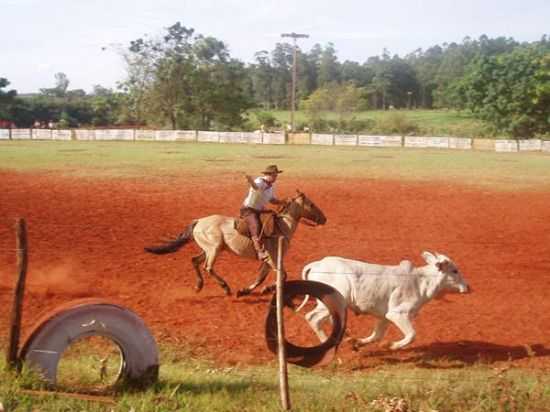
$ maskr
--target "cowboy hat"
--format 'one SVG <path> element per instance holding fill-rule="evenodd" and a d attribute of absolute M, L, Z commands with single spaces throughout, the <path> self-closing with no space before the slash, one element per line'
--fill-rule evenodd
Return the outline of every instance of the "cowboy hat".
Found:
<path fill-rule="evenodd" d="M 268 165 L 262 173 L 267 175 L 274 174 L 278 174 L 283 172 L 283 170 L 279 170 L 276 165 Z"/>

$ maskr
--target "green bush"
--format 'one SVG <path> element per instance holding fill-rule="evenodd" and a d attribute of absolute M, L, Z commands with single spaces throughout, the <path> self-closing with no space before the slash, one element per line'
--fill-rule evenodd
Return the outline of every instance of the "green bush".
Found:
<path fill-rule="evenodd" d="M 360 119 L 353 118 L 347 121 L 341 121 L 341 127 L 344 131 L 352 133 L 364 133 L 371 132 L 374 128 L 377 122 L 373 119 L 368 118 Z"/>
<path fill-rule="evenodd" d="M 407 118 L 405 114 L 398 112 L 393 112 L 388 115 L 380 119 L 376 123 L 376 125 L 373 129 L 374 132 L 382 134 L 391 134 L 406 135 L 415 134 L 419 131 L 419 127 L 417 123 Z"/>
<path fill-rule="evenodd" d="M 269 129 L 279 127 L 281 126 L 280 122 L 277 119 L 271 112 L 261 111 L 259 111 L 254 113 L 261 127 L 262 124 L 266 130 Z"/>

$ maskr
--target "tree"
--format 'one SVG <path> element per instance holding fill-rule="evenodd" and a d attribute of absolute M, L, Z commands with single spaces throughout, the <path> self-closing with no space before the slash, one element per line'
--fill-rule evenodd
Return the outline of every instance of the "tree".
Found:
<path fill-rule="evenodd" d="M 312 91 L 316 90 L 319 86 L 319 74 L 321 62 L 321 58 L 323 50 L 320 44 L 316 43 L 312 48 L 306 55 L 306 59 L 311 70 L 310 76 L 312 83 Z"/>
<path fill-rule="evenodd" d="M 377 109 L 381 109 L 385 110 L 388 106 L 387 101 L 388 90 L 391 83 L 391 74 L 389 68 L 389 62 L 390 58 L 385 49 L 382 58 L 378 56 L 369 58 L 366 63 L 367 67 L 370 67 L 374 74 L 372 78 L 371 82 L 367 88 L 369 94 L 370 94 L 372 102 L 371 106 Z"/>
<path fill-rule="evenodd" d="M 103 126 L 115 124 L 120 120 L 119 116 L 121 111 L 122 103 L 124 96 L 100 85 L 94 85 L 92 94 L 87 99 L 91 108 L 91 124 L 95 126 Z"/>
<path fill-rule="evenodd" d="M 59 72 L 54 75 L 54 76 L 56 80 L 56 86 L 55 88 L 61 96 L 64 96 L 68 89 L 69 84 L 70 82 L 66 74 L 61 72 Z"/>
<path fill-rule="evenodd" d="M 418 105 L 422 107 L 431 109 L 433 106 L 433 94 L 438 85 L 436 81 L 436 76 L 443 57 L 443 50 L 439 45 L 428 48 L 425 52 L 420 49 L 406 56 L 406 60 L 415 71 L 418 84 L 418 95 L 416 100 Z"/>
<path fill-rule="evenodd" d="M 277 43 L 271 54 L 271 59 L 273 70 L 273 91 L 275 107 L 278 108 L 290 108 L 291 84 L 292 77 L 291 72 L 293 57 L 293 46 L 288 43 Z"/>
<path fill-rule="evenodd" d="M 201 35 L 194 35 L 194 30 L 186 27 L 179 22 L 167 28 L 167 33 L 160 39 L 149 38 L 133 40 L 124 55 L 127 63 L 128 71 L 128 78 L 122 86 L 127 95 L 127 100 L 130 106 L 130 119 L 137 123 L 146 123 L 159 126 L 169 125 L 172 129 L 192 127 L 209 129 L 214 123 L 223 127 L 233 127 L 244 122 L 243 112 L 250 106 L 249 89 L 243 64 L 231 58 L 225 44 L 215 38 Z"/>
<path fill-rule="evenodd" d="M 352 82 L 339 85 L 334 92 L 335 99 L 334 110 L 338 115 L 341 122 L 353 113 L 359 110 L 363 103 L 363 90 L 355 86 Z"/>
<path fill-rule="evenodd" d="M 298 101 L 308 96 L 316 89 L 317 81 L 316 71 L 317 71 L 315 62 L 310 60 L 308 54 L 304 53 L 298 48 L 297 51 L 297 86 L 296 84 L 297 91 L 296 97 Z"/>
<path fill-rule="evenodd" d="M 145 124 L 147 121 L 161 123 L 168 121 L 174 129 L 182 104 L 181 97 L 186 91 L 181 84 L 189 80 L 193 64 L 192 42 L 194 30 L 186 27 L 178 22 L 166 29 L 165 35 L 161 38 L 139 38 L 130 42 L 128 49 L 122 53 L 125 60 L 128 74 L 126 81 L 122 82 L 120 87 L 126 94 L 127 111 L 121 114 L 125 122 L 136 124 Z"/>
<path fill-rule="evenodd" d="M 313 128 L 318 130 L 318 126 L 321 122 L 323 112 L 331 111 L 337 113 L 339 122 L 341 123 L 352 114 L 361 108 L 364 103 L 363 94 L 364 96 L 364 90 L 355 86 L 352 82 L 342 84 L 334 83 L 318 89 L 302 102 L 302 106 L 306 112 Z"/>
<path fill-rule="evenodd" d="M 366 65 L 362 65 L 356 62 L 347 60 L 343 63 L 342 63 L 340 68 L 341 74 L 341 78 L 342 82 L 352 82 L 360 87 L 364 87 L 371 83 L 373 79 L 375 74 L 372 68 Z"/>
<path fill-rule="evenodd" d="M 550 49 L 546 44 L 541 43 L 532 45 L 516 47 L 512 52 L 494 56 L 482 56 L 473 63 L 457 89 L 467 108 L 480 118 L 492 124 L 496 130 L 513 136 L 526 138 L 550 132 Z"/>
<path fill-rule="evenodd" d="M 318 75 L 318 83 L 321 87 L 333 82 L 338 82 L 341 80 L 340 75 L 340 69 L 338 60 L 336 55 L 336 51 L 332 43 L 328 43 L 324 48 L 321 55 L 320 59 Z"/>
<path fill-rule="evenodd" d="M 444 55 L 435 77 L 437 87 L 434 92 L 434 97 L 436 106 L 441 107 L 451 107 L 461 109 L 463 108 L 463 102 L 461 98 L 459 89 L 461 80 L 465 75 L 470 65 L 479 58 L 495 56 L 512 51 L 519 44 L 510 38 L 499 37 L 495 39 L 490 39 L 485 35 L 481 35 L 478 40 L 473 40 L 468 37 L 463 40 L 462 44 L 452 43 L 448 45 L 444 45 Z"/>
<path fill-rule="evenodd" d="M 256 63 L 252 65 L 249 71 L 253 87 L 254 99 L 256 103 L 266 109 L 270 109 L 272 106 L 274 101 L 273 90 L 273 84 L 274 72 L 271 63 L 268 51 L 264 50 L 255 53 L 255 57 Z"/>
<path fill-rule="evenodd" d="M 409 107 L 412 103 L 411 99 L 418 95 L 419 86 L 414 69 L 404 60 L 395 55 L 388 63 L 387 69 L 387 73 L 389 80 L 389 84 L 387 90 L 389 97 L 389 102 L 396 108 L 400 108 Z"/>
<path fill-rule="evenodd" d="M 308 97 L 307 99 L 303 100 L 301 105 L 307 116 L 313 129 L 318 129 L 317 125 L 319 124 L 322 117 L 322 112 L 330 110 L 330 104 L 332 101 L 332 97 L 328 88 L 319 88 Z"/>
<path fill-rule="evenodd" d="M 0 120 L 14 120 L 12 110 L 14 105 L 16 101 L 17 92 L 18 91 L 14 90 L 5 91 L 1 90 L 5 88 L 11 83 L 5 78 L 0 77 Z"/>
<path fill-rule="evenodd" d="M 41 93 L 47 96 L 61 98 L 65 97 L 69 86 L 70 82 L 66 74 L 61 72 L 59 72 L 54 75 L 55 79 L 55 87 L 51 88 L 40 89 Z"/>
<path fill-rule="evenodd" d="M 251 101 L 245 92 L 244 87 L 246 76 L 246 72 L 242 63 L 233 59 L 225 64 L 219 63 L 203 66 L 195 74 L 194 82 L 195 88 L 193 94 L 193 104 L 198 116 L 195 122 L 195 126 L 202 129 L 219 128 L 235 128 L 242 124 L 246 110 L 251 107 Z"/>

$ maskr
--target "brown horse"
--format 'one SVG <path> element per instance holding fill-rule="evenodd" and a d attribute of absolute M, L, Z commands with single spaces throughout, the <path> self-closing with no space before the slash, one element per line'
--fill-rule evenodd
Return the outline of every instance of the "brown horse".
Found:
<path fill-rule="evenodd" d="M 191 240 L 195 241 L 198 246 L 202 249 L 202 253 L 192 258 L 192 263 L 197 275 L 196 292 L 201 291 L 204 282 L 200 267 L 203 262 L 207 273 L 214 278 L 223 289 L 227 295 L 232 293 L 226 281 L 215 272 L 214 265 L 217 257 L 222 250 L 226 249 L 239 256 L 256 260 L 256 252 L 250 238 L 239 233 L 235 228 L 235 218 L 218 215 L 211 215 L 194 221 L 176 238 L 163 245 L 144 248 L 148 253 L 163 254 L 175 252 Z M 282 253 L 285 254 L 301 219 L 305 219 L 316 224 L 325 224 L 327 220 L 323 213 L 304 193 L 297 191 L 297 195 L 284 206 L 277 214 L 274 235 L 263 240 L 265 247 L 272 258 L 261 265 L 257 278 L 250 286 L 237 292 L 237 296 L 247 295 L 264 281 L 271 269 L 276 269 L 273 260 L 277 258 L 278 252 L 278 237 L 283 236 L 285 240 Z"/>

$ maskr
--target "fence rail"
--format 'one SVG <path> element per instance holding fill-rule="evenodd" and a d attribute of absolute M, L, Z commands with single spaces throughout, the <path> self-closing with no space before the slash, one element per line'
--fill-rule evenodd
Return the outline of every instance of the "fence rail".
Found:
<path fill-rule="evenodd" d="M 238 144 L 304 144 L 334 146 L 392 147 L 446 149 L 467 150 L 481 150 L 501 152 L 550 152 L 550 141 L 544 141 L 540 139 L 498 140 L 452 137 L 400 136 L 337 134 L 298 133 L 228 132 L 189 130 L 159 130 L 137 129 L 0 129 L 0 140 L 71 140 L 94 141 L 177 141 Z"/>

